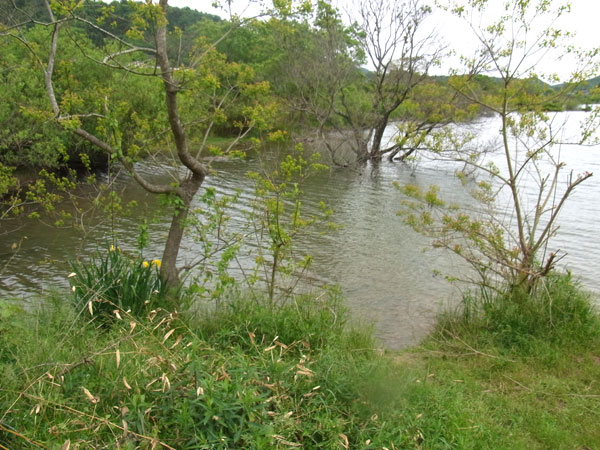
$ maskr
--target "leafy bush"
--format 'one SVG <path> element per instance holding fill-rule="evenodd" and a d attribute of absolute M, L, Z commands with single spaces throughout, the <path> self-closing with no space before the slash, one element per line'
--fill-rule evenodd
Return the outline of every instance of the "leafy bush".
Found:
<path fill-rule="evenodd" d="M 504 295 L 488 296 L 468 294 L 464 297 L 461 315 L 451 314 L 440 321 L 439 329 L 442 333 L 449 332 L 468 335 L 476 338 L 481 342 L 485 340 L 501 348 L 527 353 L 534 352 L 542 345 L 585 345 L 591 341 L 600 338 L 600 318 L 594 308 L 589 294 L 573 281 L 570 274 L 552 273 L 540 280 L 533 292 L 528 294 L 518 290 Z"/>
<path fill-rule="evenodd" d="M 126 311 L 139 318 L 144 317 L 149 311 L 167 304 L 167 289 L 159 274 L 160 261 L 156 260 L 149 262 L 138 259 L 132 259 L 112 246 L 107 252 L 97 254 L 87 263 L 76 262 L 72 264 L 71 284 L 73 295 L 73 300 L 78 311 L 87 308 L 92 315 L 99 314 L 105 320 L 110 317 L 115 317 L 118 311 Z"/>

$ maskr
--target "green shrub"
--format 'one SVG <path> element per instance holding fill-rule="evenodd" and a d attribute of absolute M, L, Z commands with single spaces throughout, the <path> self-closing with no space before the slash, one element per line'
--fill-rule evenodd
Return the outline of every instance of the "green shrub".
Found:
<path fill-rule="evenodd" d="M 474 336 L 481 342 L 487 340 L 491 344 L 505 349 L 528 353 L 538 351 L 540 346 L 585 345 L 591 341 L 600 338 L 600 319 L 588 293 L 583 290 L 572 278 L 569 274 L 553 273 L 537 282 L 534 292 L 527 294 L 520 292 L 503 295 L 490 296 L 469 294 L 464 295 L 461 314 L 451 314 L 440 321 L 439 329 L 442 333 L 449 332 Z"/>
<path fill-rule="evenodd" d="M 149 262 L 129 257 L 113 246 L 106 252 L 97 254 L 88 262 L 76 262 L 72 264 L 73 272 L 70 279 L 72 288 L 74 304 L 79 312 L 86 307 L 92 315 L 98 315 L 105 320 L 116 317 L 116 311 L 126 311 L 138 318 L 144 317 L 148 311 L 167 305 L 167 289 L 159 274 L 160 261 L 156 260 Z"/>

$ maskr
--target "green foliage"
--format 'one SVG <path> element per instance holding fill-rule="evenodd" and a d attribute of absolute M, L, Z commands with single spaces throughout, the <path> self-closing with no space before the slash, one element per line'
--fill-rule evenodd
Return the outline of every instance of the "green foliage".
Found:
<path fill-rule="evenodd" d="M 513 110 L 528 111 L 536 110 L 541 111 L 557 111 L 574 110 L 585 101 L 572 93 L 586 84 L 586 82 L 574 82 L 572 87 L 566 88 L 565 84 L 550 84 L 532 74 L 530 76 L 513 80 L 510 93 L 507 97 L 508 107 Z M 478 74 L 469 76 L 463 75 L 453 75 L 449 77 L 443 77 L 443 81 L 452 89 L 463 91 L 468 88 L 475 97 L 485 99 L 486 107 L 499 108 L 504 89 L 503 80 L 499 77 Z"/>
<path fill-rule="evenodd" d="M 215 188 L 206 188 L 204 193 L 199 200 L 199 206 L 194 210 L 187 224 L 191 237 L 196 243 L 198 249 L 195 261 L 189 269 L 190 279 L 190 285 L 187 292 L 197 296 L 219 301 L 226 297 L 238 288 L 235 278 L 231 275 L 230 270 L 233 263 L 237 258 L 244 237 L 238 233 L 231 233 L 228 228 L 234 208 L 238 205 L 239 193 L 230 196 L 226 195 L 217 195 Z"/>
<path fill-rule="evenodd" d="M 257 303 L 238 300 L 214 313 L 190 319 L 161 311 L 139 320 L 126 314 L 107 331 L 84 324 L 64 305 L 48 305 L 34 315 L 22 314 L 10 317 L 16 322 L 9 332 L 0 335 L 1 348 L 12 349 L 15 361 L 0 360 L 3 385 L 0 391 L 0 411 L 3 427 L 18 430 L 18 436 L 9 436 L 0 430 L 0 444 L 27 445 L 20 435 L 49 446 L 60 446 L 69 438 L 72 446 L 120 446 L 124 448 L 150 448 L 154 443 L 175 448 L 285 448 L 291 443 L 308 448 L 337 448 L 345 443 L 359 447 L 368 440 L 378 448 L 403 441 L 402 430 L 393 419 L 389 421 L 363 393 L 375 374 L 386 364 L 374 350 L 368 333 L 347 329 L 345 312 L 338 307 L 336 297 L 325 297 L 319 300 L 304 298 L 274 308 L 269 302 Z M 21 377 L 21 368 L 28 372 L 33 384 Z"/>
<path fill-rule="evenodd" d="M 120 249 L 112 246 L 106 253 L 99 253 L 88 262 L 72 262 L 73 272 L 70 279 L 73 295 L 73 302 L 77 311 L 88 311 L 91 316 L 98 317 L 103 321 L 112 321 L 124 311 L 137 318 L 144 317 L 149 311 L 167 305 L 167 292 L 165 284 L 161 279 L 158 272 L 161 263 L 158 259 L 150 262 L 130 257 L 122 253 Z"/>
<path fill-rule="evenodd" d="M 259 245 L 255 260 L 257 264 L 253 279 L 258 279 L 258 272 L 261 266 L 264 272 L 270 299 L 275 300 L 275 288 L 283 283 L 277 281 L 278 274 L 288 277 L 296 273 L 286 291 L 292 290 L 298 281 L 297 272 L 303 273 L 313 260 L 310 254 L 300 258 L 293 254 L 293 245 L 301 233 L 329 216 L 331 212 L 325 204 L 321 202 L 321 214 L 305 217 L 302 213 L 302 186 L 310 176 L 329 169 L 319 162 L 320 156 L 317 152 L 307 157 L 302 145 L 298 144 L 288 154 L 285 150 L 289 146 L 287 133 L 277 131 L 270 134 L 267 139 L 270 144 L 281 146 L 283 150 L 278 167 L 265 169 L 263 174 L 249 173 L 250 179 L 254 182 L 256 195 L 249 220 L 257 237 L 257 241 L 262 244 L 265 235 L 269 254 L 265 254 L 263 246 Z"/>
<path fill-rule="evenodd" d="M 18 180 L 14 175 L 14 168 L 6 166 L 0 162 L 0 220 L 11 216 L 20 214 L 23 210 L 22 201 L 20 197 L 20 186 Z"/>
<path fill-rule="evenodd" d="M 275 20 L 267 21 L 251 21 L 241 28 L 238 24 L 225 21 L 215 21 L 207 19 L 194 24 L 191 30 L 197 40 L 202 39 L 206 42 L 217 42 L 225 33 L 229 33 L 227 38 L 217 43 L 216 50 L 226 56 L 228 61 L 251 66 L 257 73 L 262 80 L 271 79 L 269 75 L 272 65 L 280 55 L 281 51 L 276 45 L 277 27 Z"/>
<path fill-rule="evenodd" d="M 178 71 L 177 76 L 186 88 L 180 96 L 180 108 L 182 116 L 190 121 L 186 130 L 191 140 L 199 143 L 201 149 L 211 151 L 215 157 L 227 152 L 206 145 L 206 140 L 211 136 L 227 137 L 245 135 L 249 129 L 260 131 L 268 129 L 273 121 L 276 113 L 276 107 L 269 98 L 270 87 L 268 82 L 257 81 L 255 73 L 249 65 L 228 61 L 226 55 L 218 52 L 204 38 L 198 38 L 189 55 L 195 60 L 195 66 Z"/>
<path fill-rule="evenodd" d="M 13 175 L 14 168 L 5 166 L 0 164 L 0 198 L 4 197 L 12 191 L 17 185 L 17 179 Z"/>
<path fill-rule="evenodd" d="M 3 38 L 1 47 L 2 55 L 0 59 L 0 78 L 3 88 L 0 92 L 0 163 L 18 167 L 61 167 L 69 157 L 67 150 L 73 140 L 49 119 L 53 117 L 48 113 L 43 81 L 35 60 L 28 50 L 17 42 Z M 41 35 L 39 31 L 29 31 L 28 36 L 32 37 L 37 48 Z"/>
<path fill-rule="evenodd" d="M 93 60 L 101 60 L 105 52 L 114 51 L 116 47 L 110 45 L 105 49 L 96 47 L 82 36 L 80 30 L 71 30 L 77 36 L 77 43 L 68 39 L 60 40 L 54 76 L 55 86 L 61 109 L 61 120 L 57 122 L 49 107 L 43 76 L 38 63 L 45 60 L 48 42 L 46 30 L 41 27 L 34 27 L 23 32 L 23 38 L 29 44 L 27 48 L 16 40 L 4 38 L 3 43 L 7 56 L 0 63 L 4 69 L 0 73 L 6 88 L 1 94 L 0 122 L 4 131 L 0 133 L 0 163 L 33 169 L 44 168 L 55 171 L 70 168 L 82 171 L 107 167 L 108 157 L 92 145 L 75 137 L 71 129 L 81 126 L 103 138 L 133 158 L 146 145 L 147 133 L 158 132 L 157 124 L 161 117 L 160 98 L 147 93 L 160 87 L 152 77 L 125 76 L 105 66 L 96 64 Z"/>
<path fill-rule="evenodd" d="M 79 126 L 107 142 L 117 150 L 115 157 L 123 156 L 133 161 L 145 156 L 152 150 L 169 145 L 163 137 L 166 119 L 161 80 L 153 75 L 154 61 L 141 54 L 127 54 L 108 59 L 106 64 L 99 64 L 106 56 L 121 51 L 121 43 L 78 21 L 68 21 L 70 38 L 60 39 L 54 74 L 54 85 L 61 110 L 61 120 L 58 124 L 48 104 L 46 89 L 40 64 L 46 62 L 49 43 L 47 28 L 40 26 L 23 26 L 21 41 L 6 36 L 1 40 L 0 77 L 4 87 L 0 96 L 0 163 L 17 167 L 59 169 L 66 167 L 78 169 L 86 168 L 106 168 L 107 156 L 92 145 L 76 137 L 71 130 Z M 254 83 L 254 73 L 244 64 L 226 62 L 222 56 L 214 50 L 202 56 L 202 64 L 198 64 L 198 57 L 207 47 L 200 45 L 195 33 L 185 39 L 190 45 L 180 51 L 194 67 L 181 72 L 185 86 L 181 111 L 191 117 L 189 130 L 193 138 L 199 136 L 203 138 L 209 121 L 218 113 L 224 114 L 217 131 L 225 135 L 237 134 L 241 128 L 267 122 L 266 116 L 275 114 L 264 100 L 268 91 L 268 83 Z M 77 14 L 106 28 L 110 32 L 124 39 L 127 28 L 134 27 L 144 34 L 158 14 L 148 5 L 131 2 L 114 2 L 109 7 L 101 2 L 90 1 L 78 6 Z M 187 9 L 169 8 L 167 18 L 173 16 L 171 25 L 186 30 L 206 15 Z M 64 8 L 74 6 L 57 2 L 57 14 L 67 14 Z M 229 88 L 232 100 L 216 107 Z M 7 12 L 7 20 L 16 20 L 21 11 Z M 16 3 L 25 11 L 33 9 L 34 5 Z M 43 7 L 38 20 L 47 21 Z M 127 67 L 134 70 L 122 71 L 117 69 Z M 211 78 L 217 85 L 205 82 Z"/>
<path fill-rule="evenodd" d="M 89 21 L 103 27 L 108 31 L 121 38 L 125 36 L 128 30 L 135 28 L 143 32 L 148 23 L 143 23 L 151 9 L 130 1 L 113 1 L 109 3 L 93 0 L 87 0 L 83 2 L 50 1 L 55 14 L 66 14 L 74 12 Z M 6 25 L 13 25 L 17 23 L 26 23 L 31 19 L 41 22 L 48 22 L 48 13 L 43 3 L 33 0 L 17 0 L 13 3 L 19 9 L 15 10 L 11 5 L 0 5 L 0 23 Z M 187 32 L 192 26 L 203 20 L 215 22 L 221 21 L 218 16 L 200 12 L 188 7 L 182 7 L 171 6 L 167 12 L 167 19 L 169 23 L 169 32 L 178 29 L 184 32 L 184 39 L 193 39 L 194 34 Z M 86 31 L 86 35 L 96 45 L 100 46 L 110 39 L 107 35 L 95 28 L 79 26 Z M 141 33 L 142 38 L 146 37 Z"/>
<path fill-rule="evenodd" d="M 486 295 L 468 294 L 464 298 L 461 318 L 452 317 L 441 322 L 441 330 L 448 328 L 464 327 L 466 333 L 473 333 L 482 342 L 489 339 L 489 343 L 508 351 L 534 355 L 543 346 L 562 346 L 571 345 L 584 347 L 591 342 L 596 342 L 600 337 L 600 320 L 597 312 L 592 305 L 590 294 L 584 292 L 578 284 L 573 281 L 570 274 L 552 273 L 537 284 L 534 292 L 527 296 L 522 292 L 514 292 L 490 297 Z"/>

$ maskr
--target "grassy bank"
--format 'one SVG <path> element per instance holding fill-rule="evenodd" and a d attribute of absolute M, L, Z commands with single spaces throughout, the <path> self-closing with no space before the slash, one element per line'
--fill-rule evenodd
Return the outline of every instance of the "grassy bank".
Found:
<path fill-rule="evenodd" d="M 438 330 L 418 348 L 410 350 L 398 356 L 395 362 L 412 376 L 395 394 L 399 400 L 398 407 L 415 419 L 422 448 L 535 449 L 600 449 L 600 339 L 600 322 L 596 312 L 590 305 L 590 299 L 565 276 L 553 276 L 540 286 L 536 295 L 526 299 L 502 298 L 487 303 L 478 298 L 468 300 L 467 314 L 451 315 L 441 319 Z"/>
<path fill-rule="evenodd" d="M 157 310 L 137 318 L 119 310 L 110 326 L 93 318 L 86 307 L 80 312 L 58 297 L 31 314 L 2 302 L 0 308 L 0 448 L 18 449 L 27 448 L 326 448 L 330 449 L 469 448 L 600 448 L 600 323 L 587 298 L 565 277 L 554 277 L 531 299 L 470 300 L 467 312 L 442 318 L 438 329 L 420 347 L 389 355 L 377 349 L 368 330 L 351 326 L 336 294 L 298 299 L 280 307 L 237 299 L 210 313 L 189 315 Z"/>

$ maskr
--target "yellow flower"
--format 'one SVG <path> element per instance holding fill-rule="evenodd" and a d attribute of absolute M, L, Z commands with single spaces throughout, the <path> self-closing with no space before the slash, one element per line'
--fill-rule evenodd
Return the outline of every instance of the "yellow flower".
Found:
<path fill-rule="evenodd" d="M 114 245 L 110 245 L 109 251 L 112 252 L 116 251 L 115 250 L 115 246 Z"/>
<path fill-rule="evenodd" d="M 149 263 L 147 261 L 143 261 L 142 263 L 142 267 L 145 268 L 149 267 Z"/>
<path fill-rule="evenodd" d="M 157 259 L 153 259 L 155 260 L 152 260 L 152 265 L 154 265 L 158 268 L 162 267 L 161 266 L 161 261 Z"/>

